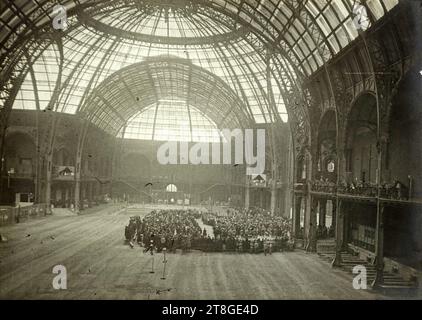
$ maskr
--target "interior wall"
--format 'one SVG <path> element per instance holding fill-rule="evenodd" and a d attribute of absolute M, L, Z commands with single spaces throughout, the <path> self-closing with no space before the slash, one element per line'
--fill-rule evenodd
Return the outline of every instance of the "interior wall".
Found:
<path fill-rule="evenodd" d="M 413 70 L 408 75 L 401 85 L 397 95 L 393 101 L 390 125 L 390 138 L 388 147 L 387 162 L 387 169 L 386 174 L 390 180 L 397 180 L 409 187 L 409 177 L 413 180 L 412 186 L 413 190 L 413 197 L 422 199 L 422 111 L 421 107 L 422 95 L 422 90 L 420 86 L 420 74 Z"/>
<path fill-rule="evenodd" d="M 35 174 L 36 149 L 35 144 L 33 138 L 27 134 L 19 133 L 15 133 L 10 135 L 6 136 L 5 145 L 5 156 L 6 172 L 13 170 L 15 175 L 19 176 L 23 176 L 32 177 L 33 174 Z"/>
<path fill-rule="evenodd" d="M 417 268 L 422 268 L 421 260 L 422 256 L 422 240 L 420 236 L 422 229 L 422 216 L 415 210 L 403 210 L 403 208 L 397 207 L 386 207 L 384 214 L 385 218 L 384 223 L 384 234 L 386 235 L 384 238 L 384 253 L 386 257 L 393 258 L 400 261 Z"/>
<path fill-rule="evenodd" d="M 374 133 L 366 128 L 360 128 L 360 130 L 358 129 L 356 133 L 353 141 L 352 154 L 352 177 L 353 181 L 360 181 L 375 184 L 376 182 L 377 158 L 376 137 Z"/>

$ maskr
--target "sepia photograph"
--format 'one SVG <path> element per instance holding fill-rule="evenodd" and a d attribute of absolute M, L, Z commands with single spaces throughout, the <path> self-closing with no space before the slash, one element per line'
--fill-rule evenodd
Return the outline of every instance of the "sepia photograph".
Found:
<path fill-rule="evenodd" d="M 190 318 L 229 316 L 264 317 L 264 308 L 258 301 L 337 300 L 422 300 L 422 73 L 422 1 L 402 0 L 0 0 L 0 300 L 14 301 L 21 300 L 134 300 L 140 303 L 153 300 L 162 304 L 156 315 Z"/>

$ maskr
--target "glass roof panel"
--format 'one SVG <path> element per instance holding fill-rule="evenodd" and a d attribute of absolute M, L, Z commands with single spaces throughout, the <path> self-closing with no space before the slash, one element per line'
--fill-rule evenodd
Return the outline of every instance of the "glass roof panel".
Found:
<path fill-rule="evenodd" d="M 200 7 L 192 12 L 176 8 L 155 6 L 153 3 L 147 4 L 143 7 L 136 6 L 122 7 L 117 10 L 109 11 L 104 11 L 95 16 L 95 20 L 123 31 L 135 33 L 149 37 L 195 38 L 208 37 L 230 33 L 234 30 L 222 24 L 216 24 L 207 14 L 207 10 Z M 133 19 L 133 23 L 128 23 L 128 19 Z"/>
<path fill-rule="evenodd" d="M 220 132 L 217 128 L 216 124 L 196 108 L 187 104 L 186 101 L 178 100 L 160 100 L 158 104 L 154 105 L 139 113 L 130 119 L 125 129 L 122 128 L 121 135 L 124 129 L 124 138 L 129 139 L 142 139 L 162 141 L 216 142 L 220 142 Z"/>
<path fill-rule="evenodd" d="M 32 110 L 37 110 L 36 99 L 36 93 L 38 96 L 39 108 L 42 110 L 46 109 L 49 103 L 54 91 L 58 75 L 59 68 L 58 67 L 59 62 L 58 53 L 55 46 L 51 46 L 46 50 L 45 50 L 38 60 L 32 66 L 36 88 L 34 86 L 31 73 L 29 72 L 26 77 L 19 93 L 14 103 L 13 108 L 17 109 Z"/>
<path fill-rule="evenodd" d="M 384 14 L 384 10 L 380 0 L 367 0 L 366 2 L 372 13 L 376 19 L 380 19 Z"/>

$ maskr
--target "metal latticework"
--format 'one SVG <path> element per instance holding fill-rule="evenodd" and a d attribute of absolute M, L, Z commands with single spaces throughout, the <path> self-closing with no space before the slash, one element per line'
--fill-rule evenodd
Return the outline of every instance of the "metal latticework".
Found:
<path fill-rule="evenodd" d="M 252 120 L 256 123 L 272 123 L 272 112 L 267 93 L 265 53 L 269 45 L 274 53 L 271 70 L 275 105 L 282 120 L 287 121 L 289 115 L 297 142 L 301 144 L 309 140 L 309 122 L 307 97 L 303 94 L 302 85 L 304 79 L 319 69 L 358 36 L 359 23 L 367 21 L 366 28 L 394 7 L 399 1 L 368 0 L 362 3 L 351 0 L 313 0 L 305 1 L 287 0 L 230 0 L 226 1 L 210 0 L 166 1 L 132 0 L 74 1 L 60 2 L 67 9 L 68 29 L 61 32 L 64 57 L 62 80 L 64 84 L 57 100 L 57 111 L 73 114 L 83 113 L 101 127 L 115 133 L 129 119 L 137 116 L 141 110 L 128 108 L 125 104 L 115 103 L 99 110 L 84 107 L 87 98 L 94 95 L 98 86 L 121 69 L 157 56 L 164 60 L 170 56 L 189 60 L 194 67 L 202 68 L 202 74 L 209 73 L 218 78 L 238 97 L 241 108 L 235 109 L 236 115 L 229 114 L 230 107 L 220 104 L 220 113 L 211 108 L 208 113 L 203 113 L 204 107 L 195 103 L 194 88 L 190 85 L 195 74 L 185 73 L 185 77 L 178 77 L 174 80 L 172 71 L 162 73 L 163 89 L 167 91 L 169 82 L 180 81 L 180 85 L 173 85 L 174 97 L 181 96 L 191 100 L 186 104 L 205 116 L 202 120 L 219 126 L 231 121 L 230 117 Z M 40 30 L 51 28 L 56 1 L 6 1 L 1 3 L 0 27 L 0 66 L 10 65 L 10 59 L 24 49 L 28 39 L 38 37 Z M 38 85 L 40 108 L 46 108 L 52 96 L 58 72 L 58 53 L 55 45 L 50 45 L 33 63 L 34 75 Z M 32 78 L 28 73 L 14 103 L 14 108 L 25 109 L 36 109 Z M 210 96 L 225 96 L 211 85 L 203 87 Z M 154 97 L 153 102 L 145 98 L 145 103 L 141 108 L 148 109 L 161 98 Z M 365 12 L 357 10 L 357 5 L 365 5 Z M 151 80 L 147 71 L 145 81 Z M 2 80 L 10 76 L 2 73 Z"/>
<path fill-rule="evenodd" d="M 90 114 L 90 121 L 102 129 L 115 135 L 127 125 L 125 136 L 136 138 L 168 140 L 171 136 L 165 137 L 160 133 L 160 129 L 166 128 L 171 131 L 182 140 L 201 140 L 199 131 L 209 138 L 217 138 L 209 131 L 218 128 L 238 128 L 252 123 L 253 119 L 245 117 L 243 110 L 244 105 L 233 90 L 223 81 L 211 73 L 194 65 L 188 60 L 166 57 L 165 61 L 158 58 L 129 66 L 112 75 L 99 85 L 92 92 L 80 112 Z M 139 122 L 138 131 L 134 127 L 135 122 Z"/>

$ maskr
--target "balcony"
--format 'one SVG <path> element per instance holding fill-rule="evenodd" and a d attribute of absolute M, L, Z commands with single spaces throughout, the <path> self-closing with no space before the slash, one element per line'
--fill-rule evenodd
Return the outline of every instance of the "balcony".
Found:
<path fill-rule="evenodd" d="M 322 180 L 316 180 L 311 183 L 311 190 L 312 192 L 325 193 L 336 193 L 337 189 L 337 187 L 336 183 L 328 181 L 329 180 L 324 181 Z"/>
<path fill-rule="evenodd" d="M 378 196 L 378 187 L 375 183 L 353 182 L 349 183 L 343 182 L 338 185 L 331 181 L 321 179 L 312 181 L 310 186 L 312 194 L 324 194 L 333 195 L 337 194 L 341 197 L 346 198 L 357 198 L 375 200 Z M 392 183 L 385 183 L 380 186 L 379 198 L 384 202 L 409 202 L 420 203 L 421 201 L 415 199 L 411 199 L 409 188 L 400 182 L 396 181 Z M 307 184 L 304 182 L 294 184 L 294 190 L 299 193 L 307 191 Z"/>

